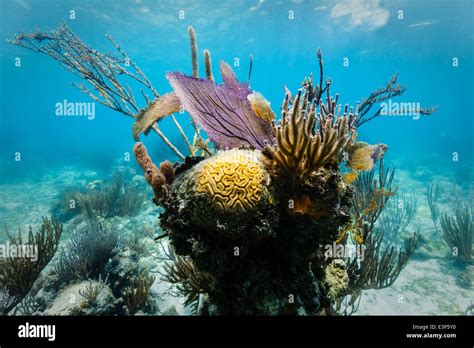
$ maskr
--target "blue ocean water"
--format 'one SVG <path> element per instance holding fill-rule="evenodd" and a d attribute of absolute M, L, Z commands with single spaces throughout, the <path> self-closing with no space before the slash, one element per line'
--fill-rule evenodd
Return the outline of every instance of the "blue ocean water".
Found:
<path fill-rule="evenodd" d="M 84 42 L 99 50 L 113 50 L 104 35 L 109 33 L 142 69 L 161 94 L 171 90 L 164 76 L 169 71 L 191 72 L 190 54 L 187 27 L 193 25 L 197 34 L 200 54 L 204 48 L 211 50 L 215 73 L 218 79 L 217 64 L 221 60 L 231 63 L 241 81 L 247 79 L 249 56 L 253 55 L 252 88 L 262 93 L 277 112 L 284 95 L 284 84 L 295 92 L 304 78 L 312 72 L 317 78 L 318 68 L 315 54 L 317 47 L 323 51 L 326 77 L 333 80 L 332 91 L 340 93 L 340 102 L 354 105 L 376 88 L 383 86 L 394 73 L 399 73 L 399 82 L 408 87 L 407 93 L 393 101 L 420 103 L 424 106 L 438 106 L 438 112 L 415 120 L 411 117 L 386 117 L 375 120 L 360 128 L 359 138 L 372 143 L 383 142 L 391 146 L 387 160 L 404 157 L 413 162 L 436 162 L 441 170 L 451 170 L 453 151 L 459 154 L 459 163 L 466 164 L 472 161 L 473 101 L 473 48 L 472 1 L 348 1 L 344 6 L 335 1 L 149 1 L 71 1 L 3 0 L 0 4 L 0 64 L 1 156 L 4 170 L 2 180 L 31 174 L 34 178 L 37 169 L 55 165 L 106 166 L 119 159 L 134 145 L 130 129 L 133 120 L 97 104 L 95 120 L 83 118 L 63 118 L 55 116 L 55 104 L 64 100 L 76 102 L 91 100 L 70 85 L 79 80 L 49 58 L 6 43 L 19 30 L 52 29 L 62 22 L 67 23 Z M 149 136 L 145 141 L 156 155 L 172 156 L 156 136 Z M 15 152 L 22 153 L 22 162 L 14 163 Z M 21 57 L 21 67 L 15 67 L 15 57 Z M 70 19 L 70 10 L 75 11 L 75 19 Z M 458 65 L 453 67 L 453 59 L 457 59 Z M 233 65 L 237 58 L 240 66 Z M 176 133 L 173 128 L 164 130 Z"/>
<path fill-rule="evenodd" d="M 103 52 L 115 52 L 105 35 L 110 34 L 126 53 L 143 71 L 161 95 L 172 90 L 164 74 L 177 70 L 189 75 L 192 71 L 188 27 L 193 26 L 197 34 L 200 75 L 204 76 L 203 49 L 210 49 L 217 83 L 222 81 L 217 65 L 223 60 L 232 66 L 240 81 L 246 81 L 252 56 L 251 86 L 268 100 L 278 117 L 286 86 L 295 94 L 304 78 L 311 73 L 318 82 L 319 70 L 316 49 L 322 49 L 325 78 L 332 79 L 331 94 L 340 93 L 339 102 L 354 106 L 376 89 L 384 86 L 393 74 L 398 73 L 398 82 L 407 88 L 405 94 L 390 101 L 438 108 L 432 115 L 380 116 L 358 129 L 358 140 L 372 144 L 383 143 L 390 147 L 384 158 L 385 166 L 397 168 L 396 182 L 401 192 L 414 194 L 419 208 L 408 230 L 426 232 L 424 241 L 435 240 L 424 252 L 435 257 L 408 266 L 400 277 L 398 288 L 388 288 L 377 298 L 372 292 L 363 299 L 361 314 L 460 314 L 472 301 L 472 265 L 469 286 L 459 286 L 451 273 L 452 268 L 442 236 L 432 223 L 426 200 L 426 185 L 433 182 L 445 185 L 455 182 L 464 188 L 471 186 L 474 172 L 473 113 L 474 2 L 470 0 L 384 0 L 314 0 L 238 0 L 234 1 L 194 0 L 104 0 L 0 0 L 0 225 L 7 224 L 14 227 L 40 223 L 39 217 L 50 213 L 59 193 L 71 186 L 89 184 L 98 178 L 106 180 L 119 167 L 131 168 L 140 178 L 143 174 L 131 154 L 135 142 L 132 136 L 133 119 L 95 102 L 95 117 L 57 117 L 57 103 L 93 101 L 71 84 L 83 82 L 49 57 L 7 43 L 20 31 L 50 30 L 65 22 L 87 45 Z M 178 157 L 151 131 L 148 136 L 141 136 L 156 164 L 164 160 L 178 161 Z M 141 221 L 143 225 L 156 223 L 157 209 L 148 198 L 139 217 L 122 224 L 127 227 Z M 160 129 L 186 154 L 186 147 L 170 119 L 160 122 Z M 402 289 L 412 295 L 412 307 L 403 307 L 392 301 Z M 187 114 L 176 114 L 187 135 L 192 138 L 193 130 Z M 452 296 L 436 302 L 429 295 L 445 293 L 448 289 Z M 134 93 L 141 106 L 146 105 L 137 88 Z M 1 231 L 0 241 L 6 238 Z"/>

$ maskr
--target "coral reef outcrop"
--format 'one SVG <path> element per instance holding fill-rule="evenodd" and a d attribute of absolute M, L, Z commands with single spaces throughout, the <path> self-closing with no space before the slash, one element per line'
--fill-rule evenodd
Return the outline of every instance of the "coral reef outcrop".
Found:
<path fill-rule="evenodd" d="M 199 229 L 205 229 L 207 234 L 214 234 L 224 238 L 233 238 L 244 235 L 257 239 L 259 235 L 265 235 L 271 232 L 271 227 L 277 221 L 273 206 L 274 202 L 271 193 L 270 177 L 264 166 L 261 153 L 258 151 L 233 149 L 229 151 L 220 151 L 214 156 L 198 163 L 188 170 L 177 176 L 170 190 L 170 194 L 163 204 L 167 209 L 163 216 L 169 216 L 169 224 L 178 225 L 188 220 Z M 185 223 L 182 228 L 187 228 Z"/>
<path fill-rule="evenodd" d="M 223 151 L 210 158 L 202 161 L 177 176 L 163 205 L 166 211 L 160 216 L 161 225 L 168 234 L 178 255 L 185 255 L 192 260 L 193 267 L 176 267 L 194 273 L 206 274 L 210 284 L 200 287 L 202 303 L 199 307 L 201 314 L 276 314 L 319 313 L 329 310 L 330 300 L 325 293 L 325 284 L 317 282 L 317 277 L 309 265 L 320 257 L 315 253 L 321 244 L 328 243 L 337 236 L 339 226 L 347 223 L 351 190 L 343 184 L 341 175 L 334 167 L 311 173 L 298 192 L 306 193 L 300 198 L 294 196 L 295 201 L 279 199 L 286 196 L 281 181 L 273 181 L 265 156 L 258 150 L 235 150 Z M 183 284 L 192 276 L 173 277 L 174 282 Z M 196 301 L 196 288 L 191 294 Z M 323 273 L 323 269 L 317 271 Z"/>
<path fill-rule="evenodd" d="M 200 78 L 196 32 L 189 26 L 192 69 L 191 77 L 182 72 L 170 72 L 165 75 L 174 91 L 160 96 L 145 75 L 112 38 L 108 36 L 120 58 L 103 54 L 86 46 L 65 24 L 50 32 L 19 33 L 11 43 L 48 55 L 88 83 L 90 88 L 78 84 L 79 89 L 106 106 L 134 119 L 133 134 L 136 141 L 140 135 L 154 131 L 181 161 L 173 165 L 166 161 L 159 166 L 154 164 L 143 143 L 135 143 L 133 153 L 154 193 L 154 202 L 164 209 L 158 218 L 165 233 L 155 239 L 169 238 L 171 249 L 163 278 L 173 284 L 178 294 L 200 314 L 312 314 L 325 315 L 354 312 L 361 290 L 388 287 L 396 280 L 417 245 L 417 237 L 410 237 L 405 250 L 392 247 L 380 251 L 383 233 L 373 235 L 374 226 L 387 201 L 396 193 L 391 188 L 394 172 L 384 171 L 382 159 L 387 148 L 384 144 L 372 145 L 355 141 L 357 128 L 380 115 L 380 108 L 369 116 L 369 111 L 378 103 L 403 94 L 406 89 L 397 83 L 396 74 L 385 86 L 374 91 L 354 108 L 338 103 L 338 94 L 333 99 L 330 93 L 331 79 L 324 80 L 322 53 L 318 49 L 319 84 L 311 76 L 304 79 L 295 98 L 287 87 L 279 121 L 264 96 L 250 88 L 251 57 L 247 83 L 240 82 L 230 66 L 223 61 L 219 65 L 223 83 L 216 83 L 209 50 L 204 51 L 205 78 Z M 122 250 L 106 266 L 112 269 L 110 282 L 124 314 L 144 310 L 153 280 L 135 266 L 130 254 Z M 188 153 L 181 152 L 159 128 L 159 122 L 168 116 L 184 140 Z M 324 252 L 328 246 L 345 248 L 350 244 L 367 246 L 364 260 Z M 151 101 L 141 89 L 146 104 L 143 108 L 139 106 L 130 88 L 119 80 L 118 75 L 127 77 L 153 94 Z M 191 143 L 173 113 L 181 109 L 189 112 L 195 140 Z M 443 218 L 443 224 L 451 237 L 464 227 L 468 218 L 456 221 Z M 348 308 L 341 310 L 342 298 L 350 298 Z M 374 168 L 379 159 L 379 178 L 374 178 Z M 434 108 L 419 110 L 423 114 L 433 113 Z M 129 70 L 121 63 L 129 60 Z M 91 288 L 89 294 L 91 298 L 97 293 Z"/>

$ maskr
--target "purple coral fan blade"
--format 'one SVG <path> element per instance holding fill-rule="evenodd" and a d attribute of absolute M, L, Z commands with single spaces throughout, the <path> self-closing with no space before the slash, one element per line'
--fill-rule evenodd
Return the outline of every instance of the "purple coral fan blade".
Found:
<path fill-rule="evenodd" d="M 199 124 L 211 140 L 220 148 L 233 148 L 245 145 L 260 149 L 264 147 L 266 142 L 271 143 L 274 136 L 271 124 L 258 117 L 253 111 L 247 97 L 251 91 L 243 84 L 239 84 L 229 66 L 229 70 L 223 71 L 225 84 L 218 85 L 208 80 L 193 78 L 177 72 L 166 74 L 167 78 L 184 107 L 188 111 L 195 122 Z"/>
<path fill-rule="evenodd" d="M 230 87 L 238 89 L 239 88 L 246 88 L 240 83 L 239 83 L 234 72 L 230 66 L 222 60 L 220 63 L 220 69 L 222 78 L 225 84 Z"/>

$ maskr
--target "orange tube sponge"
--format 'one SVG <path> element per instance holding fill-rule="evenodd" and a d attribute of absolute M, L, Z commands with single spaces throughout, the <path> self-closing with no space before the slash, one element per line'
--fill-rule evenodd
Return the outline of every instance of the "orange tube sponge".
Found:
<path fill-rule="evenodd" d="M 175 172 L 172 163 L 167 160 L 165 161 L 160 163 L 160 170 L 161 172 L 164 176 L 166 180 L 167 184 L 169 184 L 170 185 L 173 181 L 175 176 Z"/>
<path fill-rule="evenodd" d="M 146 148 L 141 142 L 137 142 L 134 146 L 133 151 L 136 159 L 138 163 L 144 171 L 145 177 L 148 183 L 152 187 L 155 197 L 155 203 L 159 203 L 162 198 L 164 198 L 168 190 L 168 186 L 167 179 L 165 176 L 152 161 L 147 152 Z"/>

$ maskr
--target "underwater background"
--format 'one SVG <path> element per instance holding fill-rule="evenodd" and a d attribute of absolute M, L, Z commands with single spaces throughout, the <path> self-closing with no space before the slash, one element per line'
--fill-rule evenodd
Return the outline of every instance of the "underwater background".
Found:
<path fill-rule="evenodd" d="M 89 97 L 70 85 L 79 80 L 47 57 L 9 44 L 6 40 L 13 38 L 18 31 L 48 30 L 65 21 L 86 44 L 103 52 L 114 49 L 104 36 L 109 33 L 138 65 L 162 95 L 171 89 L 164 75 L 170 71 L 191 72 L 191 67 L 187 27 L 193 25 L 199 40 L 199 51 L 211 49 L 214 64 L 222 60 L 231 64 L 240 81 L 246 81 L 249 69 L 249 56 L 253 56 L 251 87 L 265 96 L 277 114 L 284 95 L 284 86 L 297 91 L 305 75 L 318 74 L 316 51 L 319 47 L 323 53 L 325 74 L 333 80 L 331 91 L 340 93 L 340 102 L 354 105 L 398 73 L 399 82 L 408 89 L 397 101 L 438 107 L 432 115 L 379 117 L 364 125 L 358 130 L 358 138 L 369 143 L 385 143 L 390 147 L 383 160 L 387 168 L 396 168 L 395 181 L 398 186 L 399 196 L 414 202 L 415 211 L 403 233 L 421 232 L 422 239 L 416 253 L 393 285 L 385 289 L 364 291 L 358 314 L 462 314 L 474 301 L 472 264 L 460 266 L 454 261 L 440 231 L 432 221 L 427 199 L 427 185 L 439 184 L 442 198 L 439 203 L 442 209 L 450 209 L 449 197 L 457 196 L 473 203 L 473 55 L 474 51 L 473 2 L 468 0 L 379 1 L 375 0 L 323 1 L 213 1 L 101 1 L 1 0 L 0 7 L 0 224 L 12 231 L 40 225 L 42 216 L 60 213 L 58 203 L 67 189 L 106 187 L 119 175 L 125 183 L 132 183 L 146 194 L 133 212 L 110 216 L 109 221 L 122 239 L 159 232 L 158 209 L 151 201 L 152 196 L 131 153 L 134 142 L 131 132 L 132 119 L 96 103 L 94 117 L 58 117 L 55 113 L 57 102 L 90 102 Z M 157 293 L 155 311 L 148 314 L 188 313 L 180 299 L 165 295 L 166 286 L 156 276 L 152 289 Z M 156 135 L 142 138 L 155 162 L 179 160 Z M 167 119 L 160 128 L 178 144 L 182 139 Z M 67 216 L 64 240 L 83 222 Z M 153 264 L 153 250 L 138 257 L 138 263 Z M 187 134 L 192 135 L 190 122 L 182 122 Z M 155 248 L 152 240 L 137 248 Z M 6 240 L 6 233 L 1 229 L 0 242 Z M 396 238 L 395 243 L 403 243 L 403 238 Z"/>

